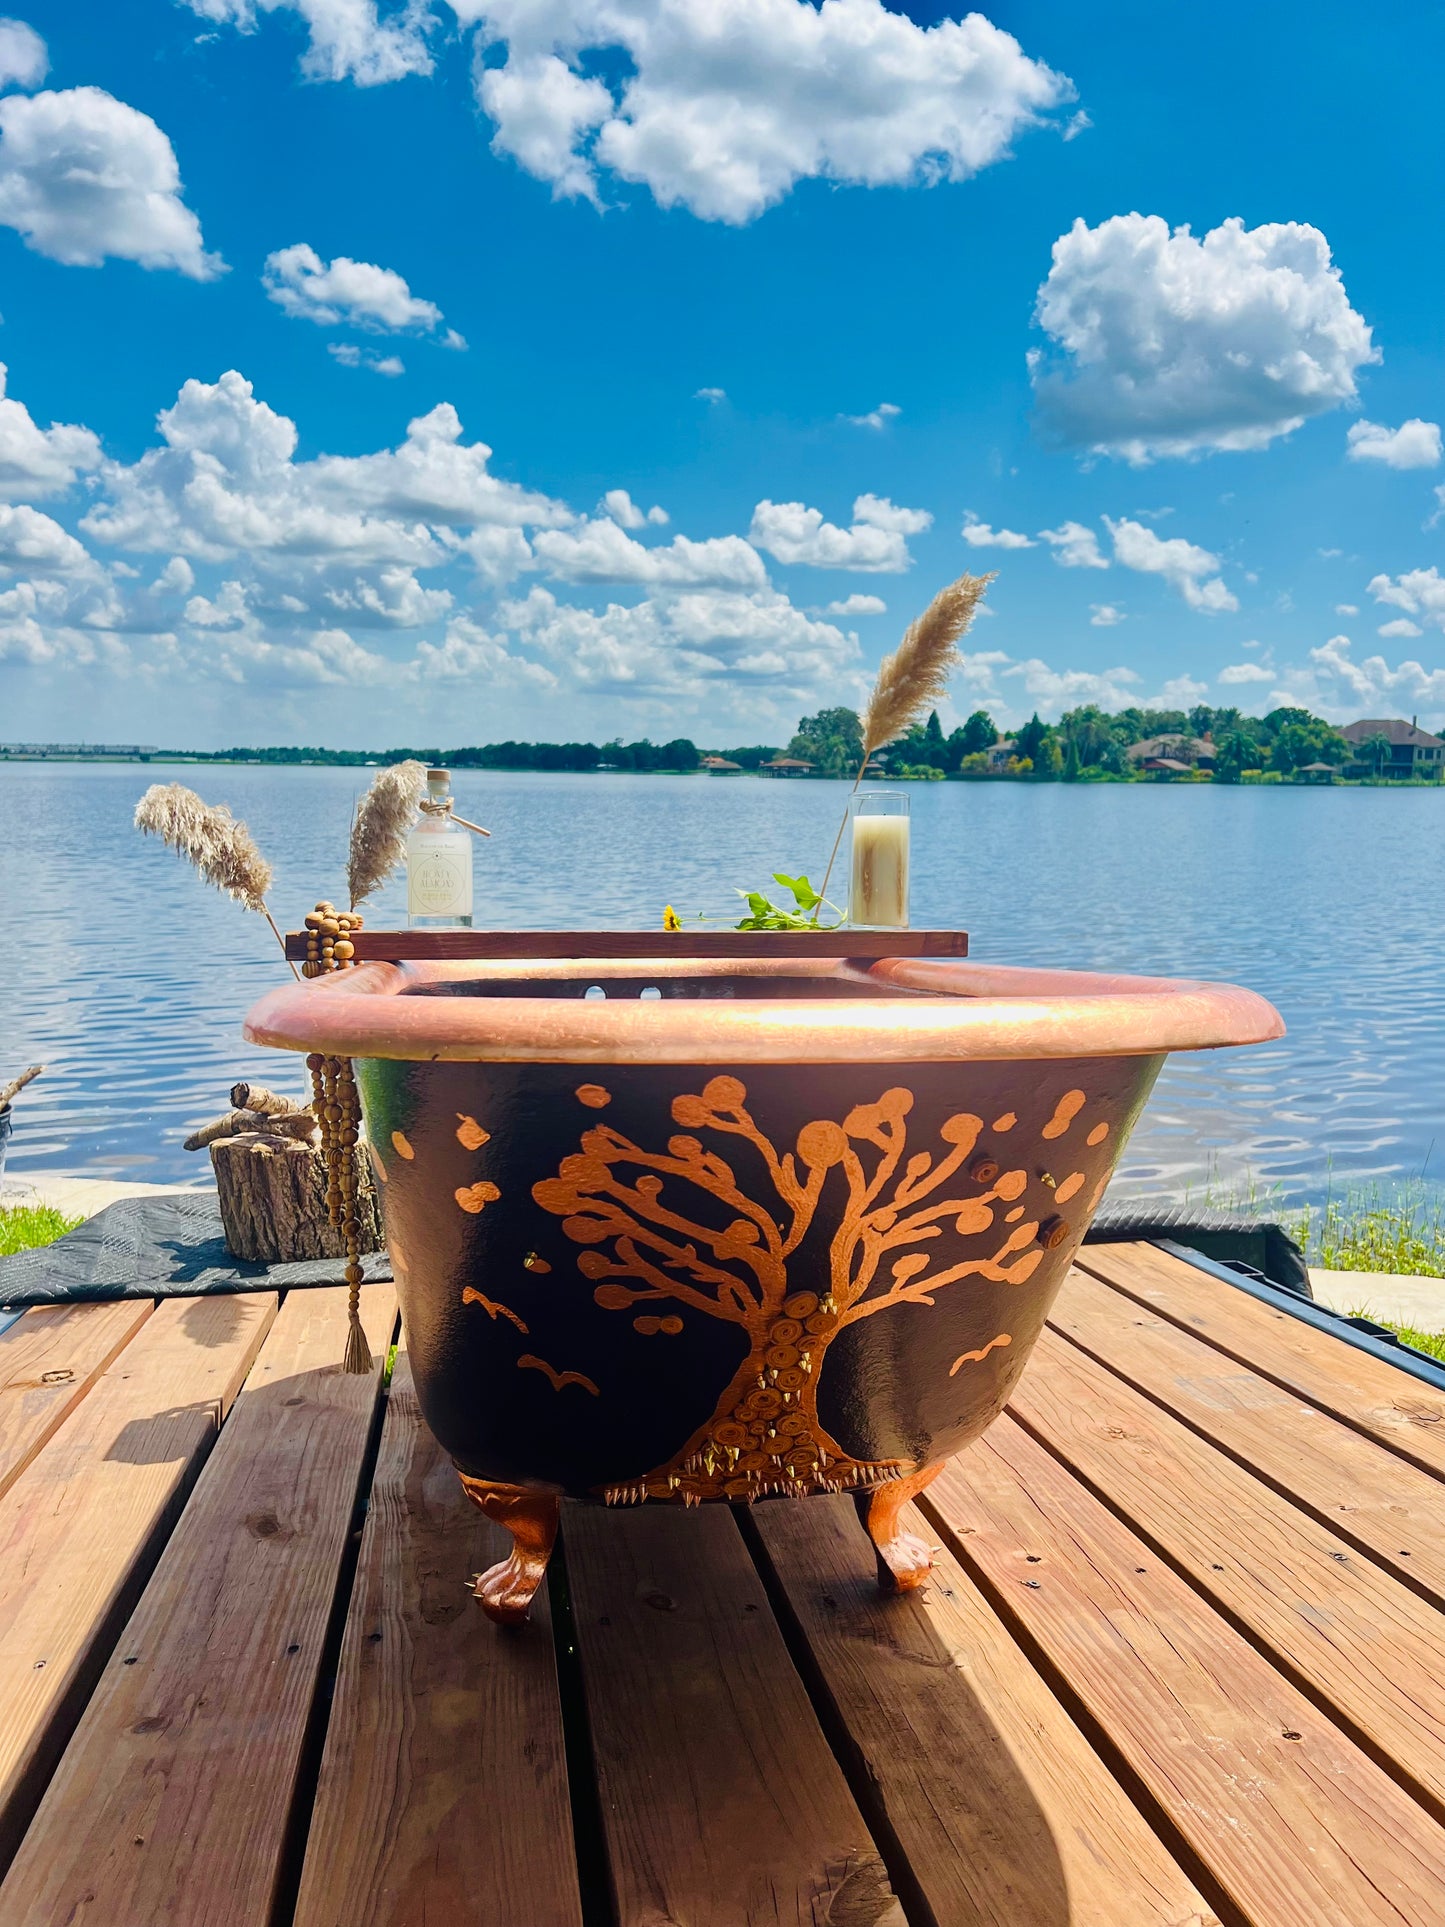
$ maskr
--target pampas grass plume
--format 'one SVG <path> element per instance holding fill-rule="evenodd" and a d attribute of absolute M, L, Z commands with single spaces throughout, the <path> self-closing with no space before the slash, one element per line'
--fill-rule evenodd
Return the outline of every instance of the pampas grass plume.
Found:
<path fill-rule="evenodd" d="M 908 628 L 897 649 L 882 662 L 863 717 L 864 765 L 873 752 L 900 738 L 945 696 L 949 677 L 961 664 L 956 644 L 967 631 L 994 575 L 965 574 L 939 592 L 924 612 Z"/>
<path fill-rule="evenodd" d="M 155 785 L 148 789 L 138 803 L 133 821 L 138 829 L 156 836 L 191 862 L 203 879 L 256 913 L 267 915 L 265 900 L 272 882 L 272 872 L 243 822 L 235 820 L 226 806 L 208 806 L 197 793 L 179 784 Z"/>
<path fill-rule="evenodd" d="M 368 896 L 373 893 L 404 860 L 407 836 L 416 818 L 418 805 L 426 785 L 426 768 L 420 761 L 409 759 L 380 771 L 359 805 L 352 824 L 347 875 L 350 908 L 354 909 Z"/>

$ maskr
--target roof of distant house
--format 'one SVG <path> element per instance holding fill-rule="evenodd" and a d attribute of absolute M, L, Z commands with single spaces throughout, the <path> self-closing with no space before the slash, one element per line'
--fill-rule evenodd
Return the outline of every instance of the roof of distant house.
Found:
<path fill-rule="evenodd" d="M 1297 773 L 1303 774 L 1320 773 L 1335 774 L 1335 766 L 1324 762 L 1314 762 L 1300 767 Z"/>
<path fill-rule="evenodd" d="M 1147 758 L 1147 768 L 1162 769 L 1174 772 L 1189 773 L 1194 766 L 1179 759 L 1161 756 Z"/>
<path fill-rule="evenodd" d="M 739 763 L 717 755 L 709 755 L 701 758 L 701 767 L 706 770 L 716 772 L 728 772 L 739 771 L 743 767 Z"/>
<path fill-rule="evenodd" d="M 1342 726 L 1339 733 L 1349 742 L 1359 745 L 1376 736 L 1385 736 L 1393 747 L 1404 746 L 1433 748 L 1445 746 L 1445 740 L 1418 728 L 1414 721 L 1407 722 L 1399 718 L 1365 719 Z"/>
<path fill-rule="evenodd" d="M 782 770 L 812 770 L 815 766 L 812 762 L 802 759 L 779 756 L 762 765 L 763 768 Z"/>
<path fill-rule="evenodd" d="M 1216 746 L 1210 737 L 1193 737 L 1179 732 L 1145 739 L 1128 746 L 1125 753 L 1132 760 L 1167 759 L 1169 752 L 1181 751 L 1194 760 L 1216 756 Z"/>

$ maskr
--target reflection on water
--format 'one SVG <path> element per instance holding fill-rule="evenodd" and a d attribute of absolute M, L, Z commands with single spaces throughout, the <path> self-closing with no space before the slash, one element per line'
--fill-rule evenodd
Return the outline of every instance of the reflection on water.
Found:
<path fill-rule="evenodd" d="M 1247 984 L 1279 1005 L 1291 1035 L 1267 1047 L 1171 1058 L 1132 1144 L 1116 1191 L 1157 1194 L 1250 1170 L 1294 1197 L 1318 1198 L 1330 1177 L 1440 1174 L 1436 1138 L 1445 1063 L 1438 905 L 1445 894 L 1445 794 L 1401 791 L 913 784 L 914 922 L 968 927 L 977 959 L 1212 977 Z M 339 898 L 350 811 L 366 771 L 0 764 L 0 911 L 6 942 L 0 1005 L 0 1074 L 38 1058 L 50 1067 L 17 1108 L 9 1174 L 50 1168 L 174 1182 L 203 1176 L 204 1162 L 179 1150 L 183 1135 L 224 1106 L 229 1083 L 245 1075 L 301 1090 L 304 1069 L 240 1041 L 241 1014 L 285 970 L 269 931 L 131 828 L 133 803 L 151 780 L 187 780 L 246 819 L 277 872 L 272 908 L 292 928 L 319 894 Z M 781 784 L 749 779 L 461 774 L 454 781 L 458 810 L 496 832 L 476 849 L 477 923 L 501 927 L 656 927 L 664 903 L 732 919 L 732 887 L 760 885 L 772 869 L 820 875 L 846 789 L 837 783 Z M 394 885 L 368 909 L 373 926 L 402 921 L 402 894 Z"/>

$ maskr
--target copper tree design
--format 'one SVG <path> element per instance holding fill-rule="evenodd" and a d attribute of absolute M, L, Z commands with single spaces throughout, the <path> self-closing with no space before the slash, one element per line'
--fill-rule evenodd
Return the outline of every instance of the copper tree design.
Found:
<path fill-rule="evenodd" d="M 989 1255 L 950 1260 L 926 1248 L 949 1227 L 961 1237 L 979 1237 L 995 1226 L 995 1204 L 1013 1204 L 1028 1186 L 1025 1170 L 1001 1171 L 990 1161 L 963 1172 L 983 1128 L 980 1117 L 960 1112 L 941 1125 L 942 1152 L 917 1151 L 904 1162 L 913 1094 L 900 1086 L 852 1109 L 841 1123 L 821 1119 L 802 1126 L 793 1149 L 781 1154 L 746 1109 L 746 1088 L 736 1077 L 719 1076 L 671 1105 L 676 1125 L 742 1139 L 760 1155 L 774 1195 L 765 1201 L 746 1195 L 730 1162 L 693 1135 L 672 1136 L 664 1152 L 647 1151 L 607 1124 L 589 1129 L 554 1177 L 534 1184 L 533 1197 L 584 1250 L 577 1259 L 600 1307 L 622 1311 L 659 1300 L 743 1327 L 748 1350 L 708 1420 L 658 1472 L 606 1491 L 609 1502 L 673 1496 L 689 1501 L 864 1486 L 907 1470 L 899 1461 L 856 1461 L 823 1430 L 817 1413 L 817 1389 L 824 1352 L 840 1330 L 895 1305 L 932 1305 L 936 1292 L 968 1276 L 1021 1284 L 1040 1264 L 1039 1223 L 1025 1215 Z M 827 1290 L 789 1289 L 789 1263 L 815 1219 L 829 1176 L 841 1170 L 847 1193 L 830 1246 Z M 719 1229 L 686 1216 L 686 1189 L 702 1192 L 736 1214 Z"/>

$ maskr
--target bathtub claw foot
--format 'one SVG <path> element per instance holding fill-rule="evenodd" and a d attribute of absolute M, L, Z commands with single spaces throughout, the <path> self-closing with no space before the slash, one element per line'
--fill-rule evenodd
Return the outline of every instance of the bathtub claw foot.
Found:
<path fill-rule="evenodd" d="M 488 1617 L 498 1624 L 514 1625 L 526 1622 L 533 1598 L 544 1578 L 557 1533 L 560 1515 L 560 1493 L 557 1488 L 504 1485 L 477 1479 L 463 1473 L 458 1475 L 468 1496 L 488 1518 L 507 1529 L 513 1540 L 510 1556 L 476 1577 L 472 1591 Z"/>
<path fill-rule="evenodd" d="M 922 1467 L 856 1497 L 857 1510 L 875 1549 L 880 1591 L 901 1593 L 923 1585 L 932 1569 L 933 1549 L 929 1542 L 899 1526 L 900 1510 L 934 1480 L 942 1469 L 942 1462 Z"/>

